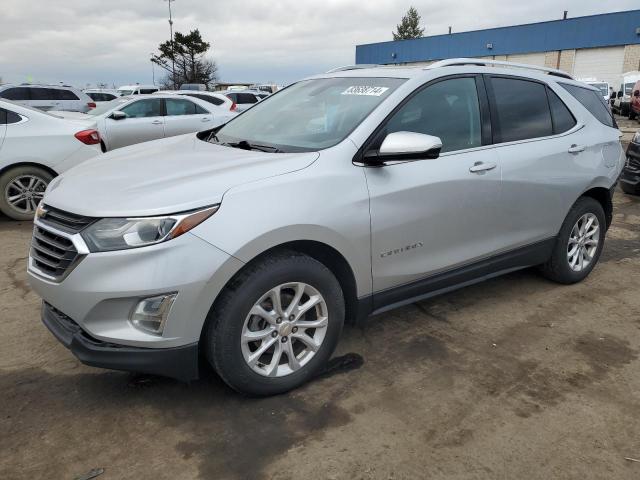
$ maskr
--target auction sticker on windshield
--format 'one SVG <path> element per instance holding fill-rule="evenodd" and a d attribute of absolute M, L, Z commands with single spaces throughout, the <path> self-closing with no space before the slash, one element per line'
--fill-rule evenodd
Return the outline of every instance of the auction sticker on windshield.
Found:
<path fill-rule="evenodd" d="M 341 95 L 355 95 L 376 96 L 380 96 L 389 89 L 388 87 L 368 86 L 351 86 L 345 90 Z"/>

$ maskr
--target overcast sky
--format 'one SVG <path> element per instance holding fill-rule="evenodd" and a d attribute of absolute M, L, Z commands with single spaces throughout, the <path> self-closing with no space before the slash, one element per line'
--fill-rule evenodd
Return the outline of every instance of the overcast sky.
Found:
<path fill-rule="evenodd" d="M 452 2 L 437 0 L 280 0 L 177 0 L 172 4 L 175 30 L 185 33 L 194 28 L 199 28 L 205 40 L 212 44 L 211 56 L 218 63 L 220 79 L 225 81 L 286 83 L 337 66 L 355 63 L 355 45 L 390 40 L 392 30 L 412 3 L 422 16 L 427 35 L 443 34 L 451 24 L 455 32 L 562 18 L 563 9 L 572 17 L 605 12 L 607 8 L 619 10 L 639 8 L 638 0 L 619 0 L 612 2 L 585 0 L 538 0 L 534 2 L 521 2 L 510 0 L 459 0 Z M 0 0 L 0 75 L 4 82 L 67 82 L 79 86 L 101 82 L 118 85 L 128 83 L 150 83 L 152 75 L 150 55 L 162 41 L 169 39 L 167 2 L 163 0 Z"/>

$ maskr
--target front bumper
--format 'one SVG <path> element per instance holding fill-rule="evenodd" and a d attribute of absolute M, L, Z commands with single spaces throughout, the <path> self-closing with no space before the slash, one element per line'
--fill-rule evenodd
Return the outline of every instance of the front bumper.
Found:
<path fill-rule="evenodd" d="M 124 346 L 106 342 L 93 338 L 82 329 L 78 324 L 65 314 L 43 301 L 41 315 L 43 323 L 62 344 L 67 348 L 83 363 L 90 366 L 166 376 L 184 381 L 194 380 L 198 378 L 198 342 L 186 346 L 158 349 Z"/>

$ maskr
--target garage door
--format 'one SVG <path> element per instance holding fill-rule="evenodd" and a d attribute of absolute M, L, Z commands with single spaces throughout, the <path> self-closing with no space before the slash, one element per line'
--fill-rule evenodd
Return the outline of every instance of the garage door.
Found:
<path fill-rule="evenodd" d="M 574 78 L 594 78 L 598 80 L 609 82 L 612 85 L 619 81 L 623 66 L 624 56 L 624 46 L 620 47 L 594 48 L 576 50 L 573 73 Z"/>
<path fill-rule="evenodd" d="M 521 63 L 534 65 L 544 67 L 545 65 L 545 55 L 544 51 L 539 53 L 533 53 L 514 55 L 507 55 L 507 61 L 517 63 Z"/>

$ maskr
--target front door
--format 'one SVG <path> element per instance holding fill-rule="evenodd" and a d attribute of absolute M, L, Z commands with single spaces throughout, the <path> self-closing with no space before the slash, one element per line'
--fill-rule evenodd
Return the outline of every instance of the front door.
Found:
<path fill-rule="evenodd" d="M 164 136 L 164 117 L 162 114 L 162 98 L 148 98 L 136 101 L 127 105 L 121 109 L 127 116 L 126 118 L 117 120 L 110 118 L 105 119 L 107 135 L 106 144 L 109 150 L 143 142 L 163 138 Z"/>
<path fill-rule="evenodd" d="M 440 158 L 410 161 L 365 170 L 370 196 L 372 243 L 372 270 L 374 293 L 412 283 L 442 271 L 461 266 L 490 255 L 500 249 L 494 226 L 500 222 L 499 205 L 501 182 L 501 169 L 493 148 L 482 142 L 480 98 L 486 106 L 486 99 L 481 79 L 469 76 L 444 79 L 428 85 L 406 102 L 390 119 L 373 141 L 371 147 L 377 149 L 387 134 L 399 131 L 419 132 L 439 137 L 443 145 Z"/>

